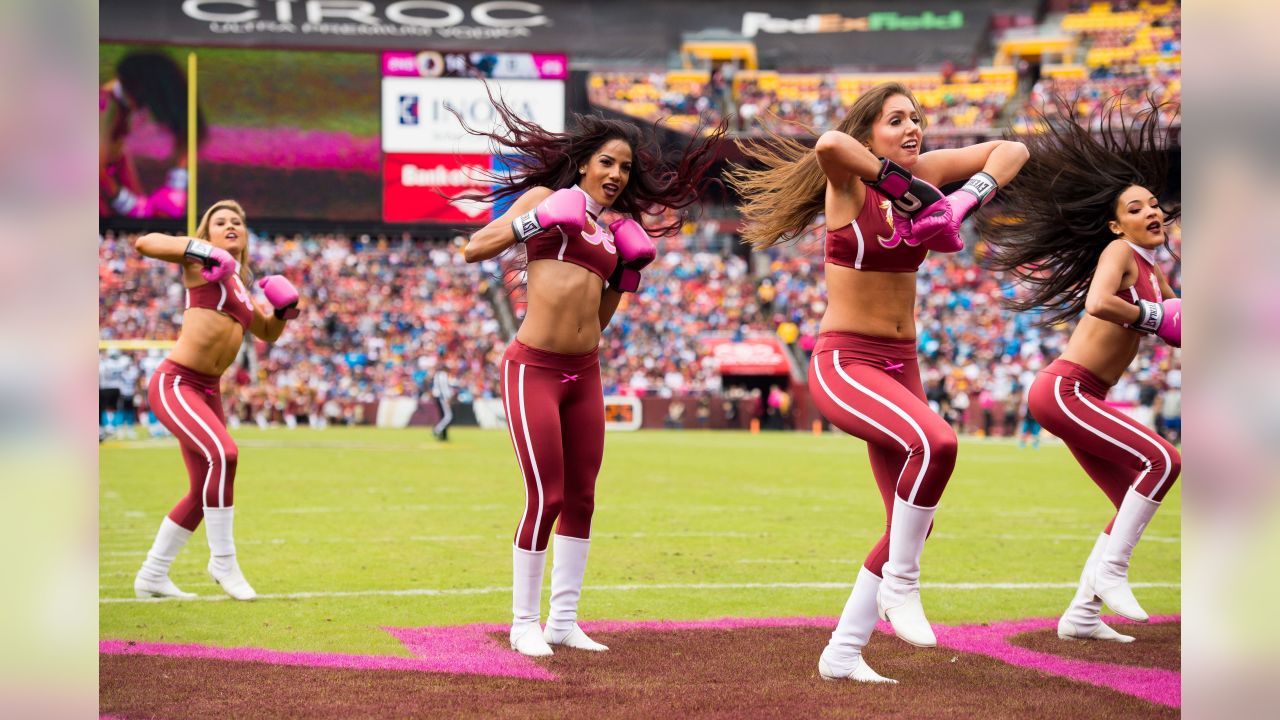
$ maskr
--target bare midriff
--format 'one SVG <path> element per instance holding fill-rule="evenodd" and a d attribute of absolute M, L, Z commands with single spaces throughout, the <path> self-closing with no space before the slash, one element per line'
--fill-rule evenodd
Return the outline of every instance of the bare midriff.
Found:
<path fill-rule="evenodd" d="M 203 308 L 190 308 L 185 311 L 181 333 L 175 347 L 169 356 L 172 361 L 197 372 L 210 375 L 221 375 L 234 361 L 244 336 L 244 329 L 234 318 L 211 309 Z"/>
<path fill-rule="evenodd" d="M 1136 355 L 1141 341 L 1141 334 L 1120 325 L 1084 314 L 1071 336 L 1066 349 L 1059 358 L 1084 367 L 1109 385 L 1116 384 Z"/>
<path fill-rule="evenodd" d="M 528 264 L 528 301 L 526 315 L 516 336 L 520 342 L 531 347 L 566 354 L 578 354 L 592 351 L 599 345 L 601 334 L 599 315 L 603 285 L 601 278 L 586 268 L 570 263 L 554 260 L 535 260 Z"/>
<path fill-rule="evenodd" d="M 895 339 L 913 339 L 916 333 L 915 322 L 916 273 L 861 271 L 828 262 L 825 267 L 828 305 L 820 325 L 820 332 L 842 331 Z"/>

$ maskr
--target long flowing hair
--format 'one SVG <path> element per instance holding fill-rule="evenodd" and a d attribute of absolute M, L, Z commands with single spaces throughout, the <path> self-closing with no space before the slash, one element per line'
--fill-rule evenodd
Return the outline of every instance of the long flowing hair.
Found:
<path fill-rule="evenodd" d="M 492 132 L 469 127 L 455 108 L 450 109 L 468 133 L 488 139 L 497 152 L 506 156 L 508 169 L 478 173 L 499 187 L 489 192 L 464 194 L 463 198 L 480 202 L 493 202 L 504 198 L 515 197 L 536 186 L 544 186 L 554 190 L 572 187 L 578 180 L 578 169 L 607 142 L 618 138 L 630 146 L 633 156 L 629 180 L 611 207 L 612 211 L 627 214 L 644 225 L 647 216 L 656 216 L 665 209 L 682 210 L 697 202 L 708 171 L 717 158 L 717 146 L 727 129 L 724 123 L 707 134 L 701 126 L 678 158 L 672 161 L 665 158 L 657 140 L 656 126 L 646 132 L 632 122 L 593 115 L 573 114 L 570 129 L 563 133 L 551 132 L 515 113 L 485 85 L 501 127 Z M 683 225 L 682 213 L 676 213 L 667 222 L 645 225 L 650 236 L 673 236 Z"/>
<path fill-rule="evenodd" d="M 188 126 L 188 96 L 187 79 L 184 72 L 170 56 L 162 52 L 145 51 L 131 53 L 122 58 L 116 68 L 116 75 L 125 94 L 134 105 L 147 109 L 158 123 L 166 128 L 176 138 L 178 151 L 184 151 L 187 142 Z M 196 117 L 196 141 L 198 145 L 204 142 L 208 133 L 205 117 L 197 104 Z"/>
<path fill-rule="evenodd" d="M 245 211 L 239 203 L 232 199 L 224 199 L 216 202 L 205 211 L 196 231 L 196 238 L 205 242 L 209 242 L 209 227 L 212 215 L 217 211 L 223 209 L 229 209 L 236 213 L 245 225 L 244 233 L 244 246 L 238 259 L 240 263 L 240 276 L 247 289 L 250 284 L 253 276 L 249 268 L 249 246 L 250 238 Z"/>
<path fill-rule="evenodd" d="M 1004 301 L 1005 307 L 1018 312 L 1045 308 L 1039 324 L 1049 325 L 1072 319 L 1083 310 L 1091 280 L 1103 250 L 1118 237 L 1107 224 L 1116 219 L 1116 202 L 1121 193 L 1133 185 L 1148 188 L 1161 202 L 1167 225 L 1177 221 L 1181 207 L 1164 196 L 1168 168 L 1168 151 L 1173 141 L 1168 129 L 1161 129 L 1161 113 L 1176 116 L 1178 110 L 1149 100 L 1148 106 L 1126 119 L 1125 97 L 1113 96 L 1084 118 L 1072 109 L 1077 105 L 1061 97 L 1053 98 L 1059 112 L 1055 117 L 1036 112 L 1044 131 L 1023 138 L 1031 156 L 1014 181 L 1000 191 L 1001 213 L 978 215 L 977 228 L 986 245 L 981 262 L 990 269 L 1007 272 L 1027 287 L 1025 294 Z"/>
<path fill-rule="evenodd" d="M 799 237 L 825 209 L 825 191 L 827 180 L 813 148 L 766 127 L 766 139 L 762 141 L 736 141 L 751 164 L 733 164 L 728 174 L 730 184 L 745 201 L 738 208 L 745 222 L 743 238 L 758 250 Z M 900 83 L 890 82 L 877 85 L 859 97 L 836 129 L 864 143 L 870 141 L 874 123 L 880 117 L 884 104 L 891 97 L 902 94 L 910 101 L 924 124 L 924 114 L 919 103 L 910 90 Z"/>

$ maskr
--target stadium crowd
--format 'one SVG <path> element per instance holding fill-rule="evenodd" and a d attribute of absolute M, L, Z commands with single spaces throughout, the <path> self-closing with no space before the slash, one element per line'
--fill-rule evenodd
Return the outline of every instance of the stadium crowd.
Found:
<path fill-rule="evenodd" d="M 848 110 L 857 96 L 856 87 L 880 81 L 879 77 L 863 77 L 856 80 L 833 73 L 790 76 L 785 74 L 741 72 L 733 83 L 721 79 L 718 70 L 701 80 L 689 80 L 680 72 L 676 81 L 662 71 L 597 72 L 591 80 L 590 95 L 592 102 L 651 122 L 663 118 L 676 129 L 688 130 L 700 124 L 713 127 L 725 117 L 731 117 L 731 130 L 751 134 L 767 128 L 785 135 L 808 136 L 833 126 Z M 1011 96 L 1012 87 L 992 83 L 977 95 L 961 90 L 960 83 L 969 86 L 967 73 L 948 72 L 908 80 L 908 84 L 918 93 L 935 131 L 948 132 L 990 131 L 997 127 L 999 117 Z"/>
<path fill-rule="evenodd" d="M 224 377 L 224 397 L 230 421 L 294 423 L 299 416 L 313 424 L 360 421 L 361 404 L 387 396 L 419 396 L 437 367 L 444 366 L 459 388 L 459 402 L 497 394 L 497 378 L 487 371 L 506 346 L 492 307 L 483 294 L 497 273 L 496 263 L 468 267 L 453 248 L 401 239 L 315 235 L 251 240 L 251 267 L 258 276 L 281 272 L 302 290 L 307 311 L 274 346 L 255 341 L 252 363 L 240 363 Z M 132 251 L 129 238 L 108 233 L 100 238 L 100 339 L 176 339 L 185 301 L 180 275 L 173 265 L 145 259 Z M 113 384 L 120 373 L 111 370 L 113 357 L 133 357 L 139 362 L 156 350 L 106 353 L 101 373 Z M 145 373 L 136 373 L 124 391 L 145 404 Z"/>
<path fill-rule="evenodd" d="M 385 397 L 422 395 L 439 366 L 453 379 L 459 402 L 500 395 L 495 368 L 506 342 L 493 302 L 513 302 L 519 295 L 501 279 L 519 277 L 509 256 L 479 265 L 465 265 L 456 244 L 367 236 L 317 235 L 252 239 L 252 268 L 258 275 L 281 272 L 303 289 L 305 313 L 274 346 L 255 341 L 252 361 L 239 363 L 224 379 L 224 398 L 231 423 L 362 423 L 363 404 Z M 736 337 L 776 333 L 805 368 L 824 307 L 822 245 L 816 233 L 747 259 L 727 251 L 737 239 L 718 233 L 713 220 L 703 226 L 689 222 L 683 235 L 660 242 L 660 258 L 647 270 L 639 294 L 625 299 L 601 345 L 605 393 L 700 398 L 727 394 L 723 379 L 700 346 L 700 338 L 711 335 Z M 930 402 L 960 426 L 1009 435 L 1034 372 L 1061 350 L 1068 328 L 1035 329 L 1033 316 L 1008 313 L 998 302 L 1017 288 L 978 267 L 972 250 L 953 256 L 930 256 L 920 271 L 919 343 Z M 100 237 L 100 337 L 104 340 L 166 340 L 176 337 L 185 298 L 176 267 L 142 258 L 131 250 L 128 237 L 108 233 Z M 1156 412 L 1159 400 L 1180 384 L 1177 358 L 1163 344 L 1143 353 L 1111 398 Z M 100 385 L 121 388 L 119 422 L 133 411 L 146 420 L 145 384 L 161 355 L 158 349 L 102 352 Z M 1179 272 L 1169 257 L 1165 266 L 1176 289 Z M 1175 253 L 1181 241 L 1176 228 L 1172 238 Z"/>
<path fill-rule="evenodd" d="M 948 147 L 953 136 L 996 135 L 1008 120 L 1015 128 L 1026 128 L 1035 111 L 1044 109 L 1053 114 L 1052 100 L 1056 95 L 1077 101 L 1075 110 L 1085 118 L 1107 98 L 1124 92 L 1138 101 L 1131 109 L 1135 112 L 1149 99 L 1158 103 L 1181 104 L 1181 3 L 1115 0 L 1109 2 L 1079 2 L 1058 21 L 1047 21 L 1039 31 L 1073 39 L 1076 48 L 1063 64 L 1033 63 L 1023 58 L 1005 67 L 960 69 L 948 62 L 936 70 L 886 74 L 866 73 L 802 73 L 742 70 L 731 60 L 707 70 L 602 70 L 591 74 L 587 91 L 592 103 L 652 122 L 662 120 L 681 131 L 717 123 L 728 116 L 732 131 L 755 135 L 767 129 L 786 135 L 811 136 L 835 125 L 865 88 L 887 79 L 903 81 L 917 95 L 931 124 L 934 147 Z M 1019 94 L 1016 89 L 1024 80 L 1030 91 Z"/>

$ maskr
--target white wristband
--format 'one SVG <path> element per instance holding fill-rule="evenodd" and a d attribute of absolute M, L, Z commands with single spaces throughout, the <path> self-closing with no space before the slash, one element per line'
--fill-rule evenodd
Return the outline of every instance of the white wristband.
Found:
<path fill-rule="evenodd" d="M 539 234 L 543 229 L 538 220 L 537 215 L 537 207 L 517 217 L 513 222 L 512 226 L 515 237 L 516 243 L 522 243 Z"/>
<path fill-rule="evenodd" d="M 1163 307 L 1158 303 L 1146 300 L 1139 299 L 1137 303 L 1140 310 L 1139 318 L 1130 325 L 1131 329 L 1148 334 L 1155 334 L 1160 327 L 1163 319 Z"/>
<path fill-rule="evenodd" d="M 192 238 L 189 241 L 184 253 L 184 257 L 188 260 L 199 263 L 208 267 L 210 262 L 210 256 L 215 248 L 209 243 Z"/>
<path fill-rule="evenodd" d="M 979 207 L 984 206 L 991 198 L 999 186 L 992 176 L 985 172 L 978 172 L 969 179 L 961 189 L 974 195 L 978 198 L 979 203 Z"/>

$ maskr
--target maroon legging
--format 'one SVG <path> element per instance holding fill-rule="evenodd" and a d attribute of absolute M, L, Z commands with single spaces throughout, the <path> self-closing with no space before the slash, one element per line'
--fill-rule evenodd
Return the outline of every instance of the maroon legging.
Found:
<path fill-rule="evenodd" d="M 1153 501 L 1160 502 L 1179 477 L 1182 459 L 1176 449 L 1152 430 L 1106 404 L 1105 398 L 1110 386 L 1085 367 L 1059 358 L 1037 374 L 1029 393 L 1029 410 L 1042 427 L 1063 440 L 1087 474 L 1103 491 L 1118 509 L 1130 487 Z"/>
<path fill-rule="evenodd" d="M 170 520 L 189 530 L 196 529 L 204 517 L 203 507 L 232 507 L 238 448 L 227 432 L 219 389 L 219 377 L 198 373 L 167 359 L 157 368 L 150 381 L 148 391 L 149 406 L 161 423 L 178 439 L 189 476 L 189 491 L 169 513 Z"/>
<path fill-rule="evenodd" d="M 526 490 L 526 505 L 515 534 L 515 545 L 523 550 L 540 551 L 547 547 L 553 523 L 558 519 L 558 534 L 583 539 L 589 538 L 596 479 L 603 456 L 605 415 L 597 352 L 569 355 L 533 348 L 513 339 L 501 362 L 504 410 Z"/>
<path fill-rule="evenodd" d="M 890 339 L 848 332 L 822 332 L 810 361 L 809 390 L 822 415 L 843 431 L 867 441 L 872 470 L 886 510 L 886 530 L 864 561 L 864 566 L 878 577 L 888 557 L 889 538 L 895 494 L 915 506 L 936 507 L 954 468 L 958 439 L 949 424 L 929 408 L 921 382 L 913 339 Z"/>

